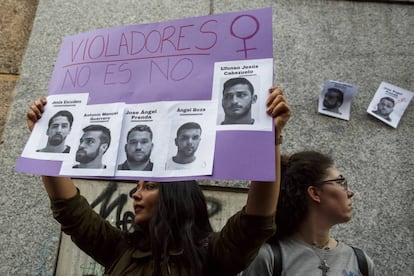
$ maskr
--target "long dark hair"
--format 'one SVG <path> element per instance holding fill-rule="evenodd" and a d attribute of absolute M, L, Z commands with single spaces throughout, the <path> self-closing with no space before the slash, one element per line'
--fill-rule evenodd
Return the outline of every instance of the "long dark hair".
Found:
<path fill-rule="evenodd" d="M 195 181 L 179 181 L 175 182 L 159 182 L 159 197 L 158 210 L 152 219 L 150 220 L 148 229 L 144 230 L 137 227 L 136 231 L 130 235 L 130 241 L 134 242 L 134 245 L 143 250 L 151 250 L 155 263 L 153 276 L 161 275 L 161 271 L 168 268 L 168 264 L 170 256 L 168 252 L 182 250 L 183 253 L 173 257 L 172 261 L 184 270 L 187 276 L 193 276 L 204 275 L 206 268 L 207 249 L 209 235 L 213 232 L 209 219 L 205 198 L 197 182 Z"/>
<path fill-rule="evenodd" d="M 326 174 L 328 168 L 334 165 L 333 160 L 328 156 L 316 151 L 302 151 L 289 156 L 282 156 L 281 177 L 281 186 L 279 199 L 276 214 L 277 233 L 267 242 L 271 243 L 284 238 L 294 233 L 308 213 L 308 209 L 307 188 L 322 180 Z"/>

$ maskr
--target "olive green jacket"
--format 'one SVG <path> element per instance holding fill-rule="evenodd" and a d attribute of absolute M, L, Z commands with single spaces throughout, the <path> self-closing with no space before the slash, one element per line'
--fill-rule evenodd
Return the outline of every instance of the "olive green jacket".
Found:
<path fill-rule="evenodd" d="M 123 232 L 104 219 L 92 209 L 86 199 L 78 193 L 76 196 L 67 200 L 55 200 L 50 203 L 55 219 L 62 225 L 62 231 L 71 236 L 72 241 L 81 249 L 106 268 L 106 275 L 146 275 L 151 276 L 154 268 L 154 261 L 150 251 L 142 251 L 134 247 L 128 247 L 124 239 Z M 220 232 L 212 234 L 208 242 L 208 258 L 206 266 L 207 274 L 216 276 L 223 275 L 228 276 L 235 275 L 247 267 L 257 254 L 261 245 L 273 234 L 276 228 L 273 216 L 264 217 L 247 215 L 241 210 L 231 217 Z M 181 268 L 174 260 L 174 256 L 182 253 L 180 251 L 170 252 L 170 262 L 162 275 L 183 275 Z M 118 251 L 121 243 L 127 246 L 121 246 L 122 250 Z"/>

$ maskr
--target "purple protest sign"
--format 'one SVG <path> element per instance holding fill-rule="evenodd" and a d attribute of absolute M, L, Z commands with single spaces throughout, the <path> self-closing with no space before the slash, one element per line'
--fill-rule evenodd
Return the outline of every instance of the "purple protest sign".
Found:
<path fill-rule="evenodd" d="M 213 100 L 213 83 L 215 63 L 247 60 L 273 59 L 272 42 L 272 13 L 270 8 L 229 13 L 139 25 L 132 25 L 96 30 L 64 38 L 55 65 L 48 91 L 49 95 L 80 93 L 89 93 L 88 105 L 122 102 L 129 104 L 147 103 L 161 101 L 206 101 Z M 245 131 L 232 128 L 227 130 L 217 129 L 213 171 L 210 175 L 201 178 L 273 180 L 275 176 L 273 150 L 268 150 L 274 144 L 272 131 Z M 52 165 L 47 169 L 39 169 L 39 160 L 20 156 L 16 166 L 16 170 L 28 173 L 51 175 L 59 175 L 59 161 L 41 161 Z M 133 177 L 114 177 L 118 179 L 133 179 Z M 260 87 L 266 94 L 269 87 Z M 273 71 L 267 72 L 271 79 Z M 151 180 L 157 177 L 146 177 Z"/>
<path fill-rule="evenodd" d="M 64 38 L 55 66 L 49 88 L 49 94 L 91 91 L 90 104 L 124 101 L 128 103 L 137 103 L 164 100 L 211 100 L 211 88 L 214 62 L 249 59 L 272 58 L 271 8 L 253 11 L 223 14 L 151 24 L 126 26 L 99 30 Z"/>

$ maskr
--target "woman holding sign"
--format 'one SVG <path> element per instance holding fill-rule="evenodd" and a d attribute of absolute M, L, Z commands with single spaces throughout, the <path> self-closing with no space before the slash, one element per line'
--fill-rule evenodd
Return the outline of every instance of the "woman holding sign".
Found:
<path fill-rule="evenodd" d="M 164 182 L 140 181 L 131 193 L 135 215 L 134 219 L 135 227 L 132 233 L 123 232 L 98 215 L 79 192 L 70 178 L 43 176 L 42 180 L 51 202 L 54 217 L 62 226 L 62 231 L 71 236 L 76 245 L 102 265 L 104 266 L 108 275 L 187 275 L 191 276 L 208 275 L 235 275 L 246 267 L 251 262 L 261 246 L 275 231 L 274 214 L 277 204 L 280 180 L 280 156 L 279 149 L 280 133 L 290 117 L 291 111 L 279 87 L 269 89 L 266 112 L 274 118 L 275 132 L 277 142 L 275 147 L 277 178 L 274 182 L 260 182 L 252 181 L 245 207 L 230 218 L 220 233 L 214 233 L 209 221 L 206 204 L 203 194 L 196 181 Z M 32 105 L 27 114 L 28 129 L 32 130 L 37 120 L 41 117 L 46 101 L 43 97 Z"/>

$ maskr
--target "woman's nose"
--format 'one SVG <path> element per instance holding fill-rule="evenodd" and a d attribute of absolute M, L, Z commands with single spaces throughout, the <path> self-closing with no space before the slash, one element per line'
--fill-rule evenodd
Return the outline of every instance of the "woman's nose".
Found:
<path fill-rule="evenodd" d="M 133 188 L 135 189 L 131 190 L 130 194 L 132 199 L 137 200 L 141 198 L 141 193 L 139 189 L 137 188 Z"/>

